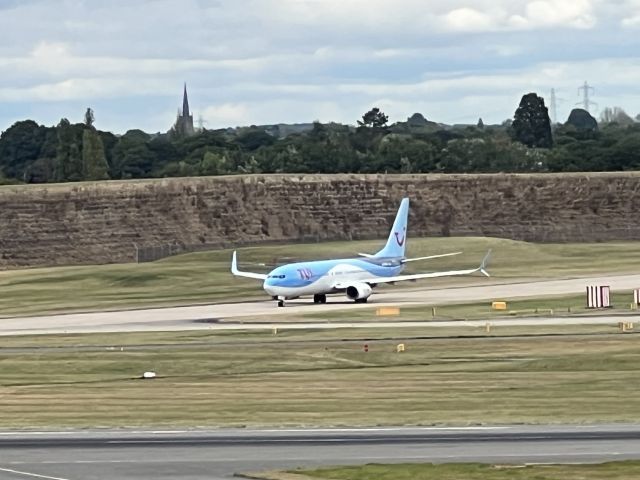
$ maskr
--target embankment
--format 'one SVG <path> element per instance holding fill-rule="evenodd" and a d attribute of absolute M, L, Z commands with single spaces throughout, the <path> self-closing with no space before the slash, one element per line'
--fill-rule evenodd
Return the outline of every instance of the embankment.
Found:
<path fill-rule="evenodd" d="M 410 236 L 455 236 L 482 235 L 532 241 L 583 241 L 628 240 L 640 238 L 640 227 L 637 220 L 640 207 L 640 173 L 613 173 L 605 174 L 473 175 L 286 175 L 211 177 L 50 185 L 0 186 L 0 269 L 26 266 L 124 262 L 135 261 L 136 248 L 168 245 L 189 246 L 229 246 L 246 242 L 289 240 L 317 240 L 385 237 L 400 199 L 405 195 L 411 198 Z"/>

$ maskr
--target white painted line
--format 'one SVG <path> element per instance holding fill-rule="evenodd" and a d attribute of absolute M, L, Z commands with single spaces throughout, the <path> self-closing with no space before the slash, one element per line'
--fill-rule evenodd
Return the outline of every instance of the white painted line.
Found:
<path fill-rule="evenodd" d="M 47 476 L 33 473 L 26 472 L 10 469 L 0 468 L 1 473 L 2 472 L 13 473 L 13 474 L 26 476 L 36 478 L 40 478 L 50 480 L 70 480 L 64 478 Z"/>
<path fill-rule="evenodd" d="M 473 430 L 501 430 L 513 428 L 512 426 L 472 426 L 468 427 L 383 427 L 343 428 L 321 428 L 299 429 L 269 429 L 251 430 L 250 433 L 318 433 L 322 432 L 331 433 L 358 433 L 381 432 L 406 432 L 410 433 L 417 432 L 450 431 L 456 431 L 460 430 L 464 431 Z"/>

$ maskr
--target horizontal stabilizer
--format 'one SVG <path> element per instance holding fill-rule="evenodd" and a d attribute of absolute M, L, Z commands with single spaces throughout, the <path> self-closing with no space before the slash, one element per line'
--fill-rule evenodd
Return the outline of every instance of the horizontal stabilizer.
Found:
<path fill-rule="evenodd" d="M 426 260 L 445 257 L 458 255 L 464 252 L 454 252 L 452 253 L 433 255 L 424 257 L 410 258 L 402 260 L 402 263 L 406 263 L 410 262 Z"/>

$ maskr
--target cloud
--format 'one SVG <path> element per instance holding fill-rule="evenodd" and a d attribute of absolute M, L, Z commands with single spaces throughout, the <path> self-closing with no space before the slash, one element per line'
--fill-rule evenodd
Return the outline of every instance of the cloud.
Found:
<path fill-rule="evenodd" d="M 496 26 L 496 18 L 488 14 L 480 12 L 471 8 L 466 7 L 453 10 L 444 16 L 447 25 L 454 30 L 469 31 L 481 31 L 494 29 Z"/>
<path fill-rule="evenodd" d="M 100 119 L 119 131 L 142 126 L 153 131 L 167 129 L 180 102 L 182 82 L 188 82 L 193 105 L 212 126 L 305 121 L 316 119 L 353 122 L 375 102 L 383 102 L 397 121 L 421 107 L 440 116 L 437 120 L 448 121 L 464 117 L 477 121 L 478 111 L 495 112 L 496 119 L 512 113 L 513 101 L 531 88 L 546 92 L 552 87 L 573 92 L 587 78 L 604 101 L 615 96 L 629 111 L 640 110 L 631 83 L 637 80 L 637 45 L 629 30 L 640 25 L 640 0 L 621 0 L 613 5 L 603 0 L 291 0 L 106 0 L 100 3 L 83 0 L 0 1 L 0 130 L 16 118 L 31 116 L 40 122 L 55 122 L 86 105 L 94 106 Z"/>

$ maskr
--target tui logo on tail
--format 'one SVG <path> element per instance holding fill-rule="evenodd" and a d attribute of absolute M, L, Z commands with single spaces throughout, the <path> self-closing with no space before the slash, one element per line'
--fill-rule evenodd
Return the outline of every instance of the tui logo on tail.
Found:
<path fill-rule="evenodd" d="M 400 233 L 398 232 L 394 232 L 397 244 L 401 247 L 404 245 L 406 237 L 406 228 L 404 228 L 402 233 L 402 237 L 400 237 Z"/>

